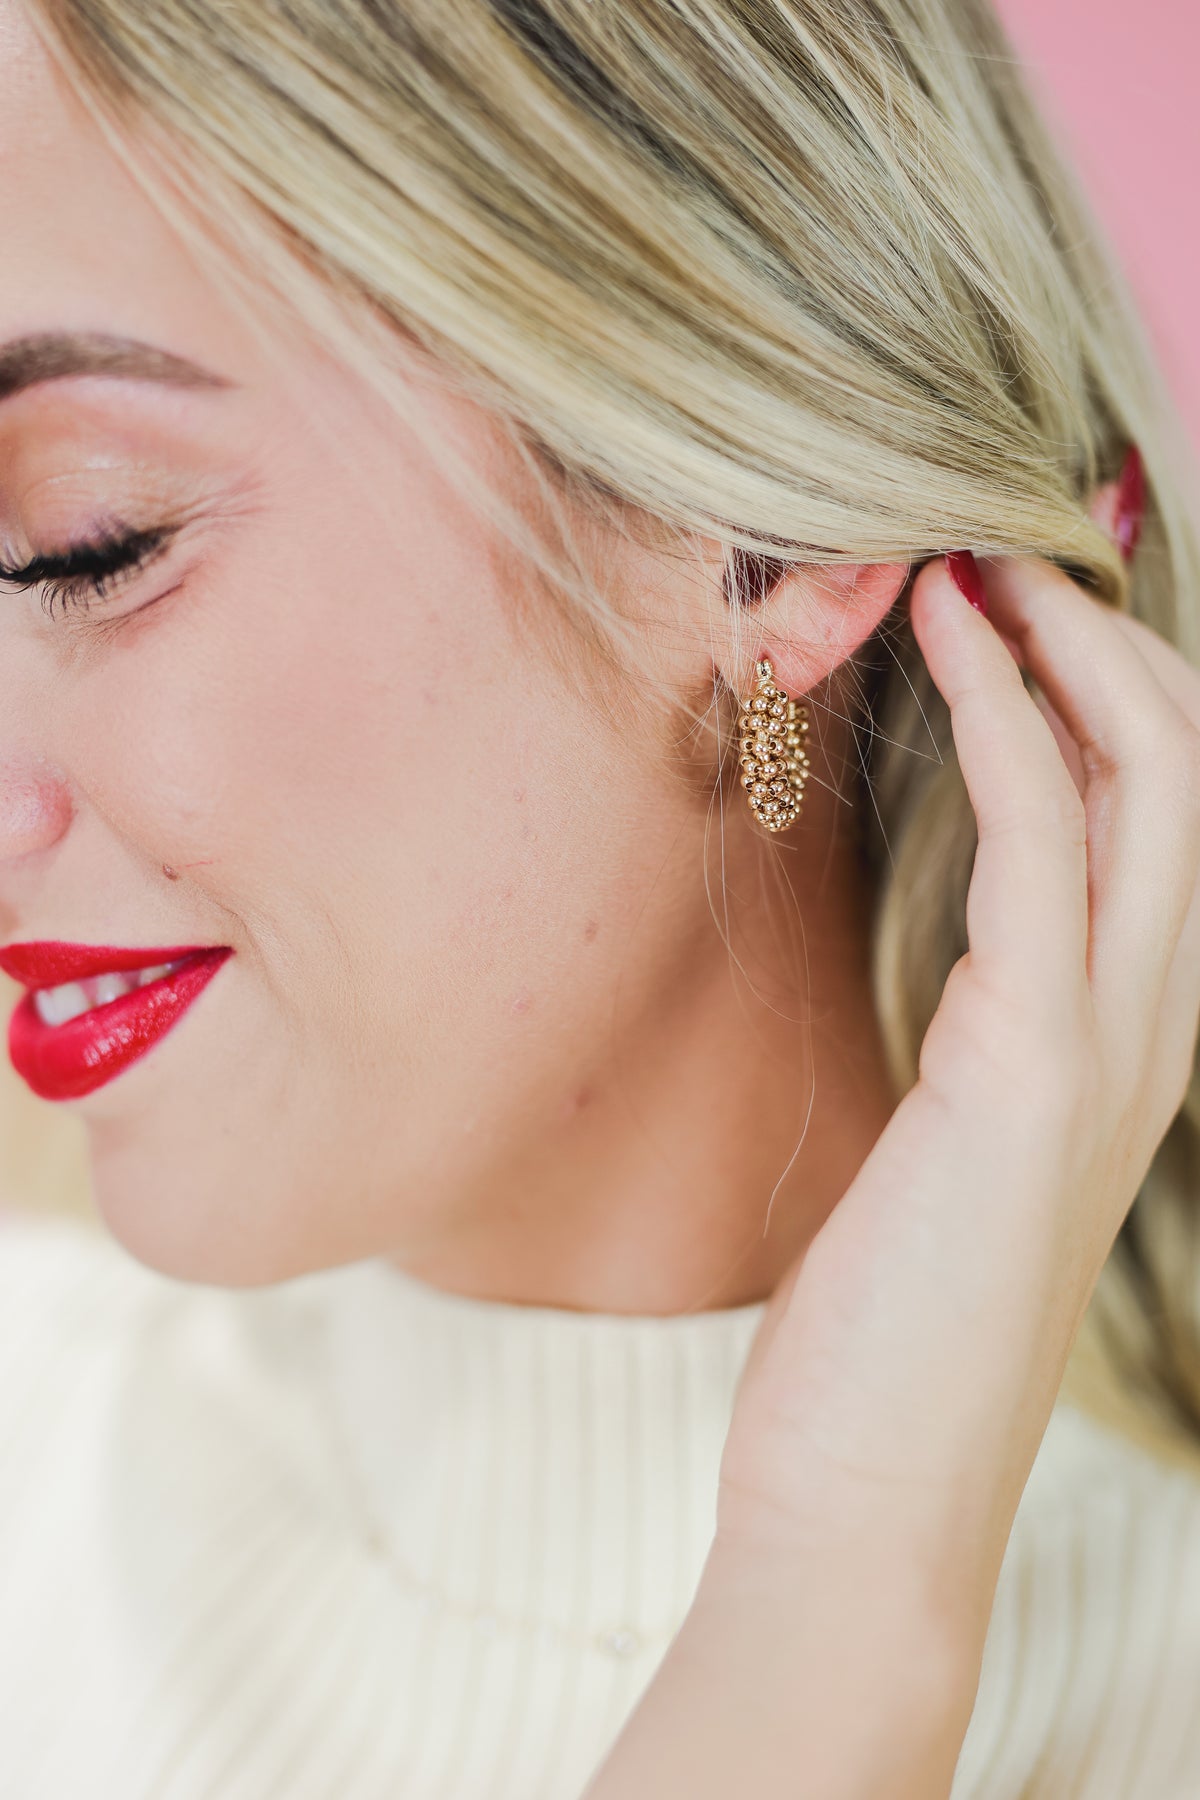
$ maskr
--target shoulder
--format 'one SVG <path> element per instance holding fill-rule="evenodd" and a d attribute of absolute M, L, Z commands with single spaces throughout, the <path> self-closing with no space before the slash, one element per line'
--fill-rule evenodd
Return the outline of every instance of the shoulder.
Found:
<path fill-rule="evenodd" d="M 1082 1800 L 1137 1794 L 1140 1800 L 1192 1800 L 1200 1791 L 1200 1461 L 1167 1460 L 1071 1403 L 1057 1404 L 1019 1506 L 996 1594 L 975 1709 L 960 1760 L 953 1800 L 1003 1800 L 1043 1781 L 1047 1793 L 1070 1793 Z"/>

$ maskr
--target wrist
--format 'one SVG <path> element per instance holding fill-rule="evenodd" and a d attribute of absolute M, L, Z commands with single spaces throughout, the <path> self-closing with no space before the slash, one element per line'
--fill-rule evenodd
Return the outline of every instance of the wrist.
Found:
<path fill-rule="evenodd" d="M 876 1685 L 881 1703 L 890 1697 L 940 1723 L 961 1717 L 964 1732 L 974 1701 L 995 1588 L 976 1583 L 901 1538 L 829 1544 L 808 1555 L 784 1554 L 717 1533 L 690 1613 L 707 1631 L 743 1629 L 766 1641 L 782 1665 L 821 1671 L 820 1680 L 839 1685 L 843 1670 L 860 1695 L 867 1681 Z"/>
<path fill-rule="evenodd" d="M 911 1582 L 903 1575 L 887 1584 L 824 1565 L 803 1569 L 722 1539 L 713 1543 L 691 1610 L 588 1794 L 588 1800 L 649 1800 L 686 1795 L 689 1800 L 725 1800 L 732 1791 L 775 1800 L 810 1791 L 832 1800 L 948 1800 L 977 1687 L 979 1669 L 972 1636 L 946 1630 L 944 1619 L 913 1603 Z"/>
<path fill-rule="evenodd" d="M 981 1657 L 1019 1492 L 997 1475 L 973 1469 L 960 1479 L 899 1482 L 841 1480 L 835 1489 L 814 1483 L 802 1506 L 781 1508 L 759 1492 L 724 1481 L 718 1499 L 717 1526 L 704 1577 L 717 1591 L 798 1594 L 827 1621 L 873 1615 L 917 1632 L 937 1661 L 973 1668 Z"/>

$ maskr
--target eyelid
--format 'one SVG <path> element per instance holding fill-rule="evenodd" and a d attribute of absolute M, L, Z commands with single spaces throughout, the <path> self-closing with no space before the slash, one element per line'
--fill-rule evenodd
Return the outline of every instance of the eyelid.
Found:
<path fill-rule="evenodd" d="M 0 563 L 0 584 L 20 589 L 35 587 L 45 582 L 84 579 L 95 570 L 104 566 L 105 558 L 120 550 L 122 563 L 132 564 L 147 561 L 175 535 L 177 527 L 162 526 L 139 530 L 111 524 L 102 534 L 72 546 L 67 552 L 51 555 L 37 555 L 19 567 L 9 567 Z"/>

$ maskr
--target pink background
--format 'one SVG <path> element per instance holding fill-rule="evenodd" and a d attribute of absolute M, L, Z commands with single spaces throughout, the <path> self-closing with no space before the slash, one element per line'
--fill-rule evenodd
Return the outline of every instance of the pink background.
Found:
<path fill-rule="evenodd" d="M 1093 202 L 1116 245 L 1146 313 L 1164 365 L 1191 426 L 1194 441 L 1200 443 L 1200 331 L 1197 320 L 1197 291 L 1200 286 L 1200 80 L 1200 4 L 1195 0 L 1011 0 L 998 0 L 999 8 L 1020 51 L 1037 76 L 1049 116 L 1089 186 Z"/>

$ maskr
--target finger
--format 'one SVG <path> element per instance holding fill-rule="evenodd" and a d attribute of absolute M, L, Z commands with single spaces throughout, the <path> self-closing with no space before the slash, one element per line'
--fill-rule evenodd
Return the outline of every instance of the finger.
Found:
<path fill-rule="evenodd" d="M 1180 650 L 1144 621 L 1114 609 L 1108 609 L 1108 614 L 1116 628 L 1126 636 L 1145 660 L 1167 693 L 1196 729 L 1200 731 L 1200 671 L 1184 657 Z"/>
<path fill-rule="evenodd" d="M 1086 787 L 1086 775 L 1077 744 L 1069 729 L 1036 683 L 1032 684 L 1033 699 L 1050 727 L 1078 792 L 1082 795 Z M 1102 485 L 1095 490 L 1089 508 L 1090 518 L 1116 542 L 1120 486 L 1115 480 Z M 1020 646 L 1012 639 L 1005 637 L 1005 641 L 1019 662 L 1023 660 Z"/>
<path fill-rule="evenodd" d="M 1200 885 L 1195 886 L 1175 951 L 1166 973 L 1159 1019 L 1162 1057 L 1168 1084 L 1173 1070 L 1176 1083 L 1188 1077 L 1195 1061 L 1197 1028 L 1200 1021 Z M 1137 647 L 1183 715 L 1200 732 L 1200 673 L 1177 649 L 1145 622 L 1120 613 L 1113 613 L 1113 621 Z"/>
<path fill-rule="evenodd" d="M 1086 774 L 1076 740 L 1035 681 L 1032 685 L 1033 698 L 1050 727 L 1078 792 L 1083 795 L 1086 788 Z M 1094 493 L 1089 510 L 1092 520 L 1115 541 L 1119 500 L 1118 484 L 1114 481 L 1102 485 Z M 1005 640 L 1019 661 L 1023 660 L 1020 646 L 1006 636 Z"/>
<path fill-rule="evenodd" d="M 1200 1030 L 1200 889 L 1195 889 L 1173 957 L 1167 971 L 1157 1018 L 1158 1080 L 1169 1099 L 1171 1110 L 1161 1123 L 1164 1130 L 1193 1079 L 1197 1054 L 1197 1037 Z"/>
<path fill-rule="evenodd" d="M 1176 948 L 1164 978 L 1162 1002 L 1158 1010 L 1157 1065 L 1150 1076 L 1156 1088 L 1168 1097 L 1169 1108 L 1190 1085 L 1195 1069 L 1200 1011 L 1200 884 L 1193 893 Z M 1113 622 L 1130 636 L 1181 711 L 1200 729 L 1200 673 L 1176 649 L 1144 622 L 1119 611 L 1113 611 Z M 1120 482 L 1111 481 L 1094 490 L 1089 515 L 1116 542 L 1118 538 L 1121 498 Z M 1040 703 L 1083 792 L 1084 780 L 1077 750 L 1068 730 L 1043 698 Z"/>
<path fill-rule="evenodd" d="M 1086 776 L 1084 803 L 1087 817 L 1090 912 L 1089 977 L 1097 1007 L 1107 1008 L 1111 1019 L 1144 1017 L 1161 992 L 1190 906 L 1196 871 L 1195 729 L 1151 664 L 1162 665 L 1162 651 L 1143 653 L 1136 622 L 1095 600 L 1058 568 L 1032 559 L 991 559 L 984 567 L 991 615 L 1021 645 L 1024 662 L 1077 743 Z"/>
<path fill-rule="evenodd" d="M 1049 727 L 1026 690 L 1019 669 L 990 623 L 965 601 L 940 558 L 925 566 L 913 587 L 909 616 L 932 678 L 949 705 L 958 761 L 978 824 L 978 843 L 966 907 L 971 963 L 994 991 L 1019 1003 L 1032 1020 L 1075 1018 L 1086 999 L 1087 865 L 1083 807 Z"/>
<path fill-rule="evenodd" d="M 1082 798 L 1086 789 L 1086 774 L 1077 744 L 1068 727 L 1055 711 L 1039 687 L 1033 683 L 1032 698 L 1039 711 L 1046 720 L 1077 791 Z"/>

